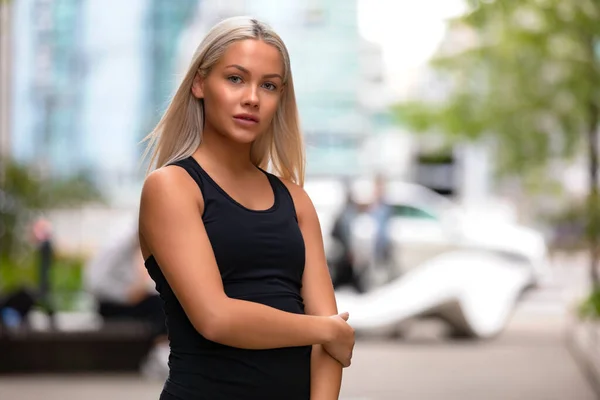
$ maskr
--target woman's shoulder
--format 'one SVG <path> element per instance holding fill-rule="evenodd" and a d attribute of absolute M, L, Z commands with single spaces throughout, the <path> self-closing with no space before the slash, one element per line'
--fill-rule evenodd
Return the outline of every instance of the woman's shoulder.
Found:
<path fill-rule="evenodd" d="M 277 177 L 287 189 L 291 196 L 297 213 L 299 217 L 306 212 L 312 212 L 314 208 L 313 204 L 308 194 L 304 188 L 298 184 L 289 179 Z"/>
<path fill-rule="evenodd" d="M 283 184 L 293 197 L 300 197 L 305 195 L 306 193 L 304 189 L 299 185 L 289 179 L 283 178 L 279 176 L 271 174 Z"/>
<path fill-rule="evenodd" d="M 196 183 L 186 170 L 175 165 L 168 165 L 156 169 L 147 175 L 144 181 L 142 188 L 141 202 L 154 202 L 158 201 L 165 202 L 173 202 L 182 201 L 185 199 L 195 198 L 200 201 L 203 199 L 200 191 L 199 191 Z"/>
<path fill-rule="evenodd" d="M 179 190 L 185 188 L 191 179 L 188 172 L 184 169 L 176 165 L 167 165 L 154 170 L 147 175 L 144 181 L 143 187 L 152 190 L 162 190 L 166 189 L 175 190 Z"/>

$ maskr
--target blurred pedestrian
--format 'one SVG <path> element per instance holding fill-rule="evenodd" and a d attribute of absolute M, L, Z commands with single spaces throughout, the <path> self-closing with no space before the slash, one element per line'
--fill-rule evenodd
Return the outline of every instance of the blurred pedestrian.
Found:
<path fill-rule="evenodd" d="M 347 314 L 338 314 L 331 280 L 326 262 L 317 214 L 302 186 L 304 177 L 304 155 L 288 52 L 280 37 L 264 23 L 247 17 L 226 19 L 211 29 L 199 45 L 189 69 L 166 112 L 150 137 L 154 150 L 151 164 L 158 169 L 147 177 L 142 191 L 140 217 L 140 242 L 146 265 L 164 301 L 171 343 L 170 372 L 160 399 L 338 399 L 343 366 L 349 366 L 354 342 L 354 331 L 346 322 Z M 267 172 L 270 167 L 278 176 Z"/>
<path fill-rule="evenodd" d="M 38 294 L 38 302 L 41 307 L 49 317 L 49 325 L 52 329 L 55 325 L 54 314 L 55 316 L 54 306 L 52 302 L 52 297 L 51 274 L 54 261 L 54 249 L 52 237 L 52 224 L 46 219 L 41 217 L 35 220 L 32 226 L 32 234 L 33 240 L 37 248 L 38 274 L 39 279 Z"/>
<path fill-rule="evenodd" d="M 0 338 L 4 335 L 5 331 L 17 331 L 27 325 L 27 318 L 30 311 L 32 310 L 36 303 L 34 294 L 28 289 L 23 287 L 4 293 L 0 292 Z"/>
<path fill-rule="evenodd" d="M 384 175 L 376 174 L 374 181 L 374 198 L 369 208 L 368 212 L 374 220 L 376 225 L 374 248 L 375 248 L 375 268 L 394 268 L 390 265 L 391 261 L 391 245 L 389 233 L 389 225 L 392 215 L 392 209 L 386 200 L 386 181 Z"/>
<path fill-rule="evenodd" d="M 348 181 L 346 184 L 346 200 L 340 212 L 335 219 L 331 233 L 332 238 L 336 240 L 336 244 L 339 244 L 339 252 L 335 252 L 340 255 L 333 260 L 332 259 L 333 271 L 332 275 L 334 288 L 338 288 L 345 285 L 349 285 L 359 292 L 363 292 L 361 283 L 357 275 L 354 265 L 351 241 L 351 234 L 352 226 L 359 214 L 359 208 L 353 198 L 352 193 L 351 186 Z"/>
<path fill-rule="evenodd" d="M 116 237 L 95 255 L 85 267 L 85 281 L 87 290 L 94 296 L 98 304 L 98 312 L 105 321 L 138 321 L 146 324 L 154 341 L 154 345 L 140 369 L 147 377 L 164 379 L 168 374 L 168 356 L 169 352 L 165 318 L 162 302 L 144 266 L 136 228 Z"/>

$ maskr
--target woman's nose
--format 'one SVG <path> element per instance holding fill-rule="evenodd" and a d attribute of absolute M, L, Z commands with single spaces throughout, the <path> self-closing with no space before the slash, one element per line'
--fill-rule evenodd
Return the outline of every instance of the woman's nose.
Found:
<path fill-rule="evenodd" d="M 253 87 L 254 86 L 249 86 L 247 90 L 244 93 L 243 104 L 246 105 L 253 107 L 258 107 L 259 105 L 259 99 L 258 92 L 257 88 Z"/>

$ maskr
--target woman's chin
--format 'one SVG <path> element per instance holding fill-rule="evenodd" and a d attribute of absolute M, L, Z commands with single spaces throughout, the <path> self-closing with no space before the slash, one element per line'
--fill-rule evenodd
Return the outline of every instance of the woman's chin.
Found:
<path fill-rule="evenodd" d="M 232 132 L 227 135 L 228 138 L 232 141 L 239 144 L 250 144 L 256 140 L 259 136 L 259 134 L 252 132 L 244 131 L 246 132 Z"/>

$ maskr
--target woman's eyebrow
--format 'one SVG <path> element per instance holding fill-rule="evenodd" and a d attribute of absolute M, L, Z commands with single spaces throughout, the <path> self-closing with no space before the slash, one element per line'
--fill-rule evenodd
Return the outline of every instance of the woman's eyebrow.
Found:
<path fill-rule="evenodd" d="M 235 64 L 232 64 L 225 67 L 226 68 L 232 67 L 237 69 L 247 74 L 251 75 L 250 71 L 247 69 L 239 65 Z M 283 80 L 283 78 L 280 74 L 274 73 L 270 74 L 263 75 L 263 78 L 270 78 L 277 77 Z"/>

